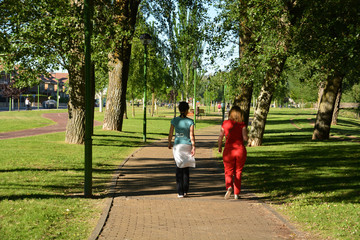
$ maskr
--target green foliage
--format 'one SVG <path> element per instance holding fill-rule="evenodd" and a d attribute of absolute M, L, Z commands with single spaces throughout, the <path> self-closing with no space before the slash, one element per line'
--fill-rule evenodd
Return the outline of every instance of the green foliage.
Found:
<path fill-rule="evenodd" d="M 338 72 L 344 75 L 352 71 L 359 65 L 360 57 L 358 53 L 360 49 L 359 37 L 360 29 L 358 24 L 360 11 L 358 7 L 358 1 L 354 0 L 342 1 L 335 0 L 327 1 L 298 1 L 298 8 L 301 13 L 301 18 L 297 18 L 299 26 L 296 30 L 294 41 L 294 46 L 296 50 L 306 57 L 318 60 L 323 68 Z"/>
<path fill-rule="evenodd" d="M 282 100 L 286 97 L 292 98 L 296 102 L 316 102 L 318 97 L 318 86 L 322 80 L 324 82 L 324 76 L 318 68 L 318 63 L 309 61 L 304 63 L 299 56 L 290 56 L 287 60 L 282 77 L 283 77 L 286 84 L 284 87 L 284 92 L 281 94 L 276 94 L 277 98 Z M 280 88 L 276 89 L 280 91 Z"/>
<path fill-rule="evenodd" d="M 142 13 L 140 13 L 137 21 L 137 25 L 134 37 L 132 43 L 132 54 L 131 56 L 127 94 L 128 98 L 131 99 L 142 98 L 144 84 L 144 63 L 145 59 L 144 53 L 145 49 L 144 46 L 139 39 L 139 36 L 144 33 L 149 33 L 152 38 L 151 43 L 147 47 L 147 81 L 148 91 L 152 93 L 156 93 L 157 97 L 163 97 L 165 95 L 165 89 L 172 86 L 170 71 L 169 67 L 167 65 L 165 54 L 163 50 L 163 42 L 159 38 L 156 30 L 153 25 L 148 25 L 142 17 Z"/>
<path fill-rule="evenodd" d="M 180 90 L 184 93 L 186 98 L 192 95 L 193 77 L 194 74 L 192 64 L 194 58 L 201 64 L 201 60 L 203 52 L 204 28 L 205 20 L 207 19 L 205 1 L 158 1 L 146 1 L 144 4 L 144 13 L 146 17 L 152 16 L 155 20 L 154 26 L 157 33 L 165 37 L 166 41 L 163 41 L 162 46 L 164 50 L 164 55 L 168 62 L 168 67 L 170 65 L 172 86 L 175 90 Z"/>

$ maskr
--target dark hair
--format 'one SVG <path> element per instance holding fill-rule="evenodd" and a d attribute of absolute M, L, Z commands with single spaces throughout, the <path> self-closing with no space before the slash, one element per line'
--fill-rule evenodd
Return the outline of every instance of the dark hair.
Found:
<path fill-rule="evenodd" d="M 187 110 L 189 110 L 189 106 L 187 102 L 180 102 L 178 106 L 180 112 L 180 116 L 182 117 L 186 117 L 185 113 L 186 113 Z"/>

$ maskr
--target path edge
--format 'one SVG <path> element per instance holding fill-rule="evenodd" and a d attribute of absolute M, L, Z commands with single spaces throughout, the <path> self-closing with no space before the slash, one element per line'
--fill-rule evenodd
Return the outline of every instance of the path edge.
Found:
<path fill-rule="evenodd" d="M 137 149 L 130 154 L 119 167 L 114 174 L 111 181 L 110 182 L 109 195 L 111 195 L 107 200 L 105 206 L 99 219 L 97 224 L 93 230 L 92 233 L 88 239 L 89 240 L 97 240 L 100 235 L 101 234 L 104 227 L 105 226 L 111 210 L 115 196 L 116 190 L 115 190 L 120 176 L 120 172 L 121 170 L 124 166 L 133 156 L 144 148 L 162 141 L 166 140 L 165 137 L 164 139 L 160 139 L 142 146 Z"/>
<path fill-rule="evenodd" d="M 109 194 L 110 196 L 106 201 L 105 206 L 102 212 L 97 224 L 93 230 L 88 240 L 97 240 L 101 233 L 106 223 L 109 216 L 109 214 L 113 205 L 114 197 L 115 199 L 116 188 L 120 174 L 120 172 L 123 167 L 130 159 L 135 154 L 144 148 L 146 146 L 142 146 L 137 149 L 133 152 L 126 158 L 125 159 L 115 172 L 110 182 Z"/>

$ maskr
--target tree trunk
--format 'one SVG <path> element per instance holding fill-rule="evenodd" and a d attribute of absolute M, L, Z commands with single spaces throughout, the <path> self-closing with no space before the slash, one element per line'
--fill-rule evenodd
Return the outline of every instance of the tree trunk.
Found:
<path fill-rule="evenodd" d="M 319 87 L 318 94 L 317 109 L 319 109 L 320 104 L 322 96 L 323 96 L 325 85 L 326 87 L 326 83 L 327 82 L 323 81 L 321 83 L 320 81 Z"/>
<path fill-rule="evenodd" d="M 286 60 L 286 56 L 281 59 L 277 58 L 273 60 L 271 66 L 273 67 L 267 73 L 262 87 L 258 98 L 256 108 L 254 114 L 254 118 L 252 122 L 250 131 L 249 136 L 248 146 L 258 146 L 262 145 L 263 138 L 263 134 L 264 134 L 267 117 L 270 107 L 274 91 L 275 86 L 281 74 Z"/>
<path fill-rule="evenodd" d="M 122 131 L 123 119 L 126 106 L 126 94 L 130 60 L 131 50 L 131 42 L 135 27 L 137 13 L 140 0 L 116 0 L 115 7 L 115 11 L 117 15 L 116 20 L 116 24 L 122 27 L 123 30 L 131 34 L 124 34 L 115 46 L 117 47 L 113 52 L 109 53 L 109 82 L 106 106 L 106 110 L 104 118 L 103 129 L 106 130 L 111 130 Z"/>
<path fill-rule="evenodd" d="M 125 99 L 125 106 L 124 115 L 124 119 L 128 119 L 127 112 L 127 107 L 128 109 L 127 102 Z"/>
<path fill-rule="evenodd" d="M 132 98 L 132 117 L 135 117 L 135 110 L 134 103 L 135 105 L 134 101 L 134 98 Z"/>
<path fill-rule="evenodd" d="M 99 112 L 102 112 L 103 104 L 103 94 L 101 90 L 99 93 Z"/>
<path fill-rule="evenodd" d="M 244 115 L 244 121 L 246 125 L 247 126 L 248 126 L 249 120 L 251 101 L 253 90 L 253 82 L 247 83 L 245 81 L 245 77 L 243 76 L 239 76 L 241 84 L 240 85 L 240 93 L 237 97 L 236 95 L 233 105 L 239 106 L 242 111 L 243 109 Z M 250 29 L 240 24 L 240 29 L 242 29 L 243 34 L 239 36 L 239 59 L 243 58 L 245 52 L 250 51 L 254 51 L 249 49 L 250 42 L 252 41 Z M 247 73 L 250 74 L 252 73 Z"/>
<path fill-rule="evenodd" d="M 83 144 L 85 137 L 85 82 L 84 69 L 82 65 L 81 70 L 70 69 L 68 70 L 69 74 L 69 87 L 68 91 L 69 95 L 68 110 L 68 119 L 67 123 L 66 132 L 65 142 L 72 144 Z"/>
<path fill-rule="evenodd" d="M 249 146 L 258 146 L 262 145 L 263 135 L 265 130 L 265 126 L 271 102 L 273 95 L 274 87 L 272 82 L 270 81 L 265 81 L 265 82 L 261 89 L 254 114 L 254 118 L 251 125 L 251 129 L 249 135 L 248 147 Z"/>
<path fill-rule="evenodd" d="M 333 76 L 329 76 L 327 82 L 319 107 L 316 119 L 315 126 L 312 138 L 314 140 L 322 140 L 329 139 L 330 129 L 334 108 L 335 103 L 338 92 L 342 84 L 343 77 L 337 74 Z"/>
<path fill-rule="evenodd" d="M 242 111 L 243 109 L 244 115 L 244 121 L 246 125 L 247 126 L 248 126 L 249 120 L 250 111 L 251 101 L 253 89 L 253 84 L 252 82 L 248 84 L 242 83 L 244 84 L 241 84 L 240 96 L 239 94 L 235 99 L 233 105 L 238 106 L 239 106 Z"/>
<path fill-rule="evenodd" d="M 151 114 L 152 118 L 154 116 L 155 104 L 155 94 L 156 93 L 152 92 L 152 103 Z"/>
<path fill-rule="evenodd" d="M 340 89 L 339 87 L 338 91 L 335 104 L 334 108 L 334 112 L 333 113 L 331 125 L 337 125 L 337 121 L 340 109 L 340 105 L 342 94 L 342 88 L 340 85 Z"/>

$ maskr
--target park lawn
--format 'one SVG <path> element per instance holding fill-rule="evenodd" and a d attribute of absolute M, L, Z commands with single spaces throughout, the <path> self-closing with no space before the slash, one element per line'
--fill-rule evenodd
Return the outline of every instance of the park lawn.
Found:
<path fill-rule="evenodd" d="M 301 228 L 311 232 L 323 239 L 360 239 L 360 150 L 360 124 L 358 120 L 340 117 L 337 126 L 332 126 L 331 134 L 342 137 L 341 139 L 333 138 L 326 141 L 311 141 L 313 127 L 310 123 L 315 121 L 316 114 L 313 110 L 290 109 L 271 109 L 269 114 L 265 132 L 263 146 L 247 148 L 248 152 L 248 157 L 245 165 L 243 177 L 244 188 L 252 190 L 266 202 L 271 203 L 273 207 L 288 217 L 291 221 L 299 224 Z M 349 136 L 358 137 L 355 140 Z"/>
<path fill-rule="evenodd" d="M 83 198 L 84 176 L 84 145 L 72 145 L 64 143 L 64 132 L 22 138 L 1 140 L 0 159 L 0 239 L 87 239 L 96 225 L 104 206 L 106 197 L 108 197 L 109 184 L 114 173 L 119 167 L 126 157 L 138 148 L 144 145 L 142 131 L 142 116 L 139 111 L 135 118 L 130 117 L 124 121 L 123 132 L 103 131 L 100 126 L 95 127 L 93 141 L 93 190 L 94 198 Z M 167 137 L 170 125 L 171 115 L 164 117 L 148 117 L 147 126 L 147 141 L 150 142 Z M 219 121 L 199 121 L 196 129 L 219 123 Z M 102 121 L 105 114 L 96 112 L 95 119 Z M 38 114 L 38 118 L 34 117 L 34 121 L 43 121 Z M 33 110 L 30 114 L 36 114 Z"/>
<path fill-rule="evenodd" d="M 63 111 L 67 110 L 40 110 L 42 111 L 35 110 L 30 111 L 10 111 L 12 112 L 6 111 L 0 112 L 0 133 L 3 132 L 17 131 L 22 130 L 46 126 L 51 125 L 56 123 L 51 120 L 46 118 L 42 118 L 41 115 L 45 113 L 50 113 L 56 111 L 56 112 Z"/>

